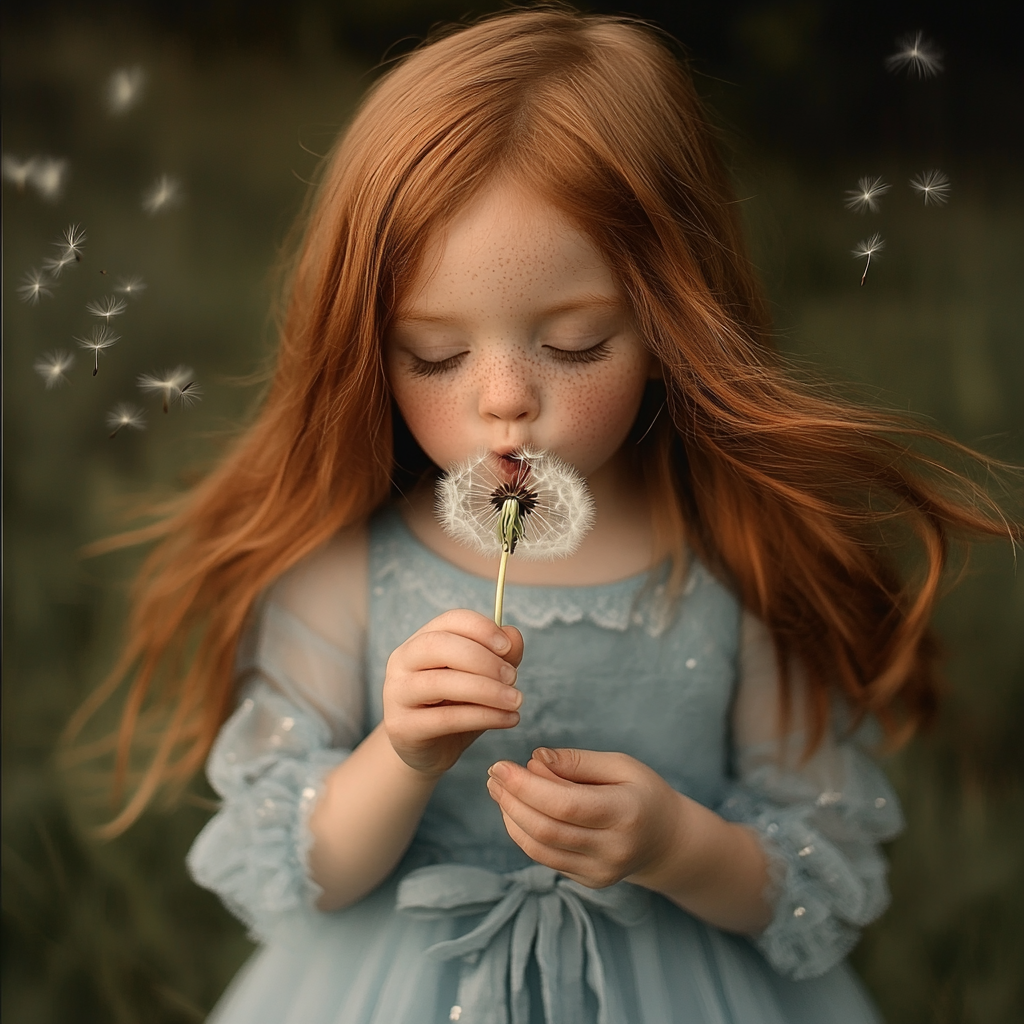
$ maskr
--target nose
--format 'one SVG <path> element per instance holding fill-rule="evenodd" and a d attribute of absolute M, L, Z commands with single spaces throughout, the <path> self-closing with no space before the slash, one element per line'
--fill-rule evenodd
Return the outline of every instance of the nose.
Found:
<path fill-rule="evenodd" d="M 536 419 L 540 411 L 540 394 L 528 360 L 510 355 L 506 352 L 500 357 L 486 360 L 480 368 L 479 393 L 479 412 L 482 418 L 488 421 L 503 421 L 509 423 L 527 423 Z"/>

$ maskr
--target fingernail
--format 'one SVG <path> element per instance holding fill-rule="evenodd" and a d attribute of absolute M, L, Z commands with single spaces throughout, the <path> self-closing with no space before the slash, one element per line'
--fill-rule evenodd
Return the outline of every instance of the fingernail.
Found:
<path fill-rule="evenodd" d="M 555 752 L 548 748 L 542 747 L 534 749 L 533 756 L 536 758 L 546 764 L 553 764 L 557 759 Z"/>
<path fill-rule="evenodd" d="M 503 762 L 497 762 L 488 769 L 488 775 L 493 778 L 499 781 L 508 778 L 508 768 Z"/>
<path fill-rule="evenodd" d="M 511 642 L 507 635 L 503 633 L 496 633 L 492 639 L 492 648 L 498 653 L 506 653 L 511 647 Z"/>
<path fill-rule="evenodd" d="M 499 672 L 500 681 L 510 685 L 514 683 L 517 677 L 517 671 L 515 667 L 506 662 L 502 662 Z"/>

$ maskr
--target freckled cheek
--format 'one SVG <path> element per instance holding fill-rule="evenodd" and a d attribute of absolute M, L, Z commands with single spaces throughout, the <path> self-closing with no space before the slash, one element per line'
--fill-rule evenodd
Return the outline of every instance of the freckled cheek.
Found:
<path fill-rule="evenodd" d="M 459 418 L 456 404 L 437 387 L 427 382 L 418 382 L 414 384 L 403 384 L 393 387 L 395 400 L 411 433 L 430 458 L 442 465 L 465 456 L 460 447 L 463 431 L 459 431 Z"/>
<path fill-rule="evenodd" d="M 579 461 L 605 460 L 616 452 L 627 435 L 635 419 L 643 393 L 645 377 L 627 372 L 592 377 L 584 387 L 566 387 L 560 397 L 559 432 L 577 451 Z"/>

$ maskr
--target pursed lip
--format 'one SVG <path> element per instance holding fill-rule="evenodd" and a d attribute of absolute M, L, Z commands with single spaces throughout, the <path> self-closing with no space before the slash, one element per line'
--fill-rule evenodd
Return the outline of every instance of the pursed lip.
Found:
<path fill-rule="evenodd" d="M 524 470 L 528 468 L 528 464 L 518 455 L 528 445 L 516 445 L 492 450 L 496 470 L 500 476 L 504 478 L 507 483 L 514 483 L 524 475 Z"/>

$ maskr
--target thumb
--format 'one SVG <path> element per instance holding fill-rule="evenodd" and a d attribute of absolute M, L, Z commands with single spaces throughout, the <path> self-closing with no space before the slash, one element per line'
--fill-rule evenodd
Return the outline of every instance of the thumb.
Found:
<path fill-rule="evenodd" d="M 624 762 L 628 760 L 627 756 L 619 753 L 584 750 L 576 748 L 551 748 L 541 747 L 534 750 L 533 757 L 554 774 L 565 780 L 585 784 L 609 784 L 627 781 L 629 775 Z"/>
<path fill-rule="evenodd" d="M 502 659 L 518 668 L 524 653 L 524 640 L 520 631 L 515 626 L 503 626 L 500 627 L 510 640 L 511 646 L 509 652 L 504 655 Z"/>

